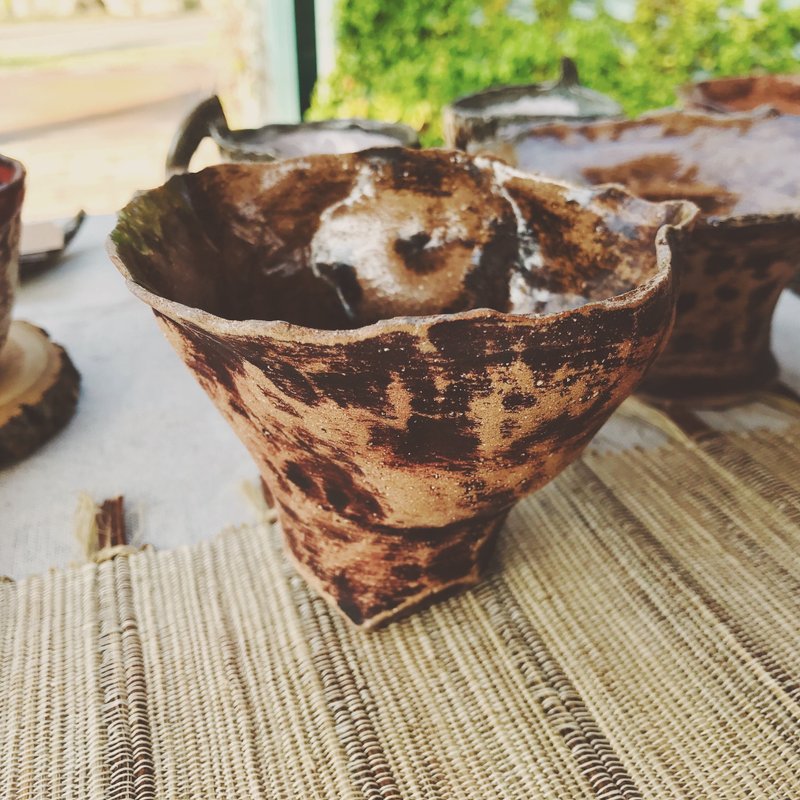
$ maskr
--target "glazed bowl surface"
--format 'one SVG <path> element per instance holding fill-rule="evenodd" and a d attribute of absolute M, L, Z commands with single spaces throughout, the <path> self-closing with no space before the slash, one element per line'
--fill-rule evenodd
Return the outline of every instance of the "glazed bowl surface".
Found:
<path fill-rule="evenodd" d="M 21 163 L 12 159 L 0 155 L 0 351 L 5 344 L 11 323 L 12 308 L 18 279 L 18 271 L 20 224 L 20 215 L 24 193 L 25 171 Z"/>
<path fill-rule="evenodd" d="M 688 198 L 700 207 L 703 216 L 687 238 L 682 258 L 681 288 L 675 329 L 667 348 L 649 374 L 644 388 L 656 397 L 716 405 L 737 401 L 774 380 L 779 370 L 770 346 L 771 322 L 778 297 L 800 266 L 800 117 L 764 112 L 726 115 L 668 111 L 646 115 L 636 120 L 596 122 L 578 125 L 551 125 L 532 128 L 511 141 L 485 148 L 523 169 L 586 185 L 614 182 L 649 200 Z"/>
<path fill-rule="evenodd" d="M 526 176 L 493 159 L 475 159 L 457 152 L 390 149 L 339 156 L 320 156 L 262 165 L 225 165 L 171 179 L 165 186 L 138 197 L 123 210 L 110 240 L 110 254 L 134 293 L 152 307 L 165 334 L 251 452 L 276 503 L 288 548 L 301 573 L 356 624 L 370 627 L 480 578 L 503 520 L 516 500 L 547 482 L 575 458 L 615 408 L 632 392 L 659 351 L 672 325 L 676 295 L 670 249 L 697 212 L 687 203 L 651 204 L 615 188 L 583 189 Z"/>
<path fill-rule="evenodd" d="M 576 64 L 571 59 L 563 58 L 561 76 L 555 81 L 539 83 L 497 86 L 458 98 L 443 110 L 443 124 L 446 145 L 472 153 L 480 151 L 485 140 L 512 138 L 515 134 L 535 123 L 544 123 L 556 120 L 583 120 L 620 117 L 623 109 L 611 98 L 580 85 Z"/>
<path fill-rule="evenodd" d="M 166 162 L 166 176 L 187 171 L 194 153 L 202 140 L 208 136 L 214 141 L 224 162 L 264 162 L 311 155 L 350 153 L 372 148 L 389 146 L 418 147 L 419 141 L 416 131 L 407 125 L 367 119 L 334 119 L 288 124 L 269 124 L 256 129 L 231 129 L 219 98 L 215 95 L 199 103 L 180 124 L 172 140 Z"/>

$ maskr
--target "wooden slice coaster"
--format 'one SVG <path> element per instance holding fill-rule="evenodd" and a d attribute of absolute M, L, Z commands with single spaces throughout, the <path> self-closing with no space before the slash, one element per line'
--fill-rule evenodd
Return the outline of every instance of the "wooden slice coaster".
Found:
<path fill-rule="evenodd" d="M 79 392 L 80 376 L 64 349 L 51 341 L 45 331 L 27 322 L 14 321 L 5 345 L 0 353 L 0 467 L 6 466 L 27 456 L 65 425 L 74 413 Z"/>

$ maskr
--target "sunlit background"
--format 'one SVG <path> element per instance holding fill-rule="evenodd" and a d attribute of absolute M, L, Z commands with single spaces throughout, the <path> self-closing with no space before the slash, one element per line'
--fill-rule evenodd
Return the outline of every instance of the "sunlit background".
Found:
<path fill-rule="evenodd" d="M 24 161 L 30 171 L 25 216 L 28 220 L 71 216 L 81 207 L 92 213 L 108 213 L 122 206 L 134 191 L 162 182 L 167 148 L 178 123 L 200 100 L 217 90 L 235 126 L 335 116 L 362 116 L 405 121 L 421 131 L 424 144 L 441 142 L 440 107 L 455 96 L 501 82 L 524 82 L 555 77 L 561 54 L 574 57 L 584 83 L 616 98 L 630 114 L 674 103 L 674 86 L 699 78 L 753 71 L 786 72 L 800 69 L 800 0 L 682 0 L 573 0 L 339 0 L 52 0 L 5 0 L 0 7 L 0 68 L 3 108 L 0 124 L 0 151 Z M 214 146 L 205 141 L 192 164 L 200 166 L 216 159 Z"/>

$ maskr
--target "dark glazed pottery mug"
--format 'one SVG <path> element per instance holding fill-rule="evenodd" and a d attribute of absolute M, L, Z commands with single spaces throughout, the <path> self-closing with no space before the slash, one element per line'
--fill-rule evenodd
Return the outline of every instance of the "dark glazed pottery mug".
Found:
<path fill-rule="evenodd" d="M 633 391 L 660 350 L 672 325 L 676 295 L 670 248 L 695 217 L 696 207 L 682 202 L 651 204 L 615 188 L 583 189 L 523 175 L 494 159 L 474 159 L 458 152 L 394 149 L 339 156 L 319 156 L 260 165 L 224 165 L 180 176 L 132 201 L 121 213 L 109 243 L 109 252 L 134 294 L 152 307 L 167 337 L 249 449 L 277 506 L 289 553 L 306 579 L 359 626 L 372 627 L 426 601 L 478 581 L 504 519 L 518 499 L 548 482 L 575 459 L 616 407 Z"/>
<path fill-rule="evenodd" d="M 20 216 L 24 192 L 25 170 L 21 163 L 0 155 L 0 351 L 5 344 L 11 324 L 11 314 L 18 277 L 19 242 L 20 232 Z"/>
<path fill-rule="evenodd" d="M 166 164 L 167 176 L 188 171 L 192 156 L 203 139 L 209 136 L 216 143 L 223 161 L 272 161 L 317 154 L 337 154 L 355 152 L 369 148 L 390 146 L 419 147 L 417 132 L 407 125 L 364 119 L 336 119 L 294 124 L 274 124 L 255 129 L 230 130 L 219 97 L 212 96 L 198 105 L 181 123 L 170 146 Z"/>
<path fill-rule="evenodd" d="M 649 200 L 687 198 L 701 207 L 701 220 L 687 237 L 676 325 L 668 346 L 647 376 L 643 389 L 654 397 L 723 406 L 773 382 L 779 370 L 770 345 L 772 315 L 779 296 L 800 266 L 800 118 L 768 112 L 732 115 L 666 111 L 647 115 L 636 120 L 598 122 L 582 125 L 551 125 L 533 128 L 511 141 L 487 149 L 519 167 L 587 185 L 614 182 Z"/>
<path fill-rule="evenodd" d="M 679 89 L 679 96 L 686 108 L 724 113 L 749 111 L 764 106 L 789 114 L 800 114 L 800 74 L 796 75 L 756 75 L 713 79 L 684 86 Z"/>
<path fill-rule="evenodd" d="M 499 86 L 459 98 L 445 108 L 443 112 L 444 137 L 447 145 L 470 152 L 479 151 L 486 140 L 509 138 L 537 122 L 544 123 L 556 120 L 613 118 L 622 116 L 622 108 L 611 98 L 580 85 L 577 68 L 572 59 L 564 58 L 561 65 L 562 73 L 557 81 L 535 84 Z"/>
<path fill-rule="evenodd" d="M 766 107 L 788 114 L 800 115 L 800 74 L 788 75 L 756 75 L 714 79 L 684 86 L 679 91 L 679 95 L 686 108 L 722 113 L 742 112 Z M 790 281 L 789 287 L 796 293 L 800 294 L 800 269 Z"/>

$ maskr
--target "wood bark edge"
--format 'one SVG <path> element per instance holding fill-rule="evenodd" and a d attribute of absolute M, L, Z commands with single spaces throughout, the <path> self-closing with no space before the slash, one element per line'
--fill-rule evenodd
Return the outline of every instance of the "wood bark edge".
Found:
<path fill-rule="evenodd" d="M 0 365 L 7 368 L 0 373 L 0 390 L 5 389 L 6 398 L 0 405 L 0 467 L 8 466 L 28 456 L 65 426 L 74 413 L 79 395 L 80 375 L 65 350 L 50 340 L 45 331 L 27 322 L 15 321 L 12 326 L 3 356 L 7 356 L 6 348 L 16 348 L 13 358 L 0 358 Z M 35 380 L 22 383 L 17 393 L 14 384 L 22 373 L 24 361 L 29 358 L 36 358 L 42 362 L 36 369 Z M 41 351 L 35 354 L 36 347 Z"/>

